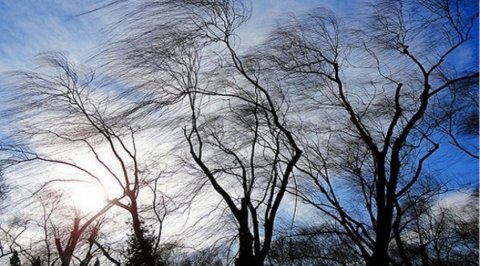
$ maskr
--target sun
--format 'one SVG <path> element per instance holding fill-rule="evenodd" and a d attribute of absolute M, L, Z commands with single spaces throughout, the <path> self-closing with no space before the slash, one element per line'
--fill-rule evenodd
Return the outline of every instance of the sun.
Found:
<path fill-rule="evenodd" d="M 63 187 L 65 194 L 68 197 L 73 208 L 83 214 L 91 214 L 99 211 L 107 205 L 109 199 L 112 199 L 121 195 L 123 191 L 121 187 L 118 183 L 105 168 L 98 164 L 99 163 L 87 156 L 79 156 L 77 153 L 69 156 L 78 168 L 73 168 L 65 167 L 58 169 L 65 175 L 69 175 L 74 182 L 70 182 Z M 110 160 L 113 158 L 104 158 L 103 162 L 107 164 L 111 165 Z M 80 169 L 83 171 L 76 171 Z"/>
<path fill-rule="evenodd" d="M 106 191 L 96 184 L 80 183 L 81 184 L 76 184 L 69 189 L 71 191 L 67 191 L 71 198 L 72 204 L 74 205 L 75 209 L 85 214 L 96 212 L 101 210 L 107 203 L 109 196 L 109 191 Z"/>

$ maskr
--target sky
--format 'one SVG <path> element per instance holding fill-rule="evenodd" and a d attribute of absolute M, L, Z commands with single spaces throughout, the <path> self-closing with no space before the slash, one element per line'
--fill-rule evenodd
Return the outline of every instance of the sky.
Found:
<path fill-rule="evenodd" d="M 67 51 L 74 59 L 82 61 L 85 60 L 94 48 L 100 43 L 102 22 L 100 18 L 93 16 L 88 17 L 74 16 L 89 6 L 93 5 L 95 1 L 47 1 L 22 0 L 18 1 L 0 1 L 0 30 L 2 34 L 0 37 L 0 53 L 1 57 L 0 68 L 1 71 L 16 69 L 20 67 L 28 66 L 33 57 L 42 52 L 55 51 Z"/>
<path fill-rule="evenodd" d="M 0 1 L 0 62 L 0 72 L 15 70 L 19 68 L 28 67 L 35 56 L 42 52 L 55 51 L 67 52 L 74 61 L 84 62 L 92 56 L 105 41 L 106 31 L 114 19 L 109 12 L 101 11 L 83 14 L 108 4 L 111 0 L 96 1 L 92 0 L 71 0 L 67 1 L 57 0 L 24 0 Z M 243 44 L 248 45 L 259 42 L 267 31 L 275 25 L 275 21 L 284 17 L 289 14 L 301 14 L 319 6 L 331 8 L 336 14 L 343 15 L 356 12 L 356 8 L 362 0 L 348 1 L 324 0 L 261 0 L 253 2 L 253 9 L 252 18 L 241 31 Z M 476 51 L 472 55 L 478 54 L 478 47 L 474 47 Z M 464 57 L 472 56 L 471 53 Z"/>
<path fill-rule="evenodd" d="M 8 86 L 2 74 L 12 70 L 27 69 L 32 67 L 32 62 L 38 54 L 51 51 L 57 51 L 66 52 L 74 62 L 96 64 L 91 58 L 106 41 L 106 33 L 111 24 L 115 19 L 111 13 L 104 10 L 84 14 L 87 12 L 109 4 L 111 0 L 96 1 L 92 0 L 71 0 L 67 1 L 57 0 L 13 0 L 11 1 L 0 1 L 0 51 L 0 96 L 3 87 Z M 276 20 L 280 19 L 289 14 L 301 14 L 319 6 L 328 7 L 338 14 L 345 15 L 355 11 L 361 0 L 349 1 L 347 6 L 346 1 L 326 0 L 313 1 L 309 0 L 261 0 L 252 2 L 252 18 L 240 32 L 242 45 L 249 46 L 261 42 L 268 30 L 275 26 Z M 442 151 L 431 160 L 429 166 L 449 176 L 458 176 L 462 179 L 477 179 L 468 175 L 478 176 L 478 164 L 467 156 L 450 149 Z M 467 51 L 458 59 L 467 61 L 478 55 L 478 45 Z M 0 131 L 0 137 L 6 137 Z M 478 41 L 478 27 L 476 37 Z M 473 144 L 478 140 L 473 139 Z"/>
<path fill-rule="evenodd" d="M 0 97 L 4 87 L 8 86 L 3 74 L 9 71 L 28 68 L 32 68 L 32 61 L 38 54 L 51 51 L 57 51 L 66 52 L 73 61 L 95 65 L 95 61 L 91 58 L 106 41 L 105 35 L 115 18 L 107 12 L 101 11 L 84 14 L 84 13 L 110 3 L 110 0 L 104 1 L 86 0 L 6 0 L 0 2 Z M 300 14 L 320 5 L 329 7 L 338 14 L 347 14 L 354 11 L 360 1 L 318 0 L 253 0 L 253 8 L 252 19 L 241 31 L 242 45 L 251 45 L 261 42 L 268 30 L 275 25 L 275 21 L 290 13 L 295 14 Z M 427 167 L 461 183 L 466 180 L 474 182 L 478 180 L 478 162 L 452 149 L 443 149 L 431 159 Z M 462 59 L 474 56 L 478 57 L 478 46 L 466 53 Z M 471 140 L 478 143 L 478 137 Z M 0 138 L 5 137 L 0 130 Z M 478 27 L 476 31 L 478 41 Z"/>
<path fill-rule="evenodd" d="M 55 51 L 67 52 L 74 60 L 82 62 L 91 57 L 98 48 L 105 40 L 105 32 L 114 20 L 109 12 L 100 11 L 84 14 L 84 13 L 109 4 L 111 0 L 96 1 L 92 0 L 71 0 L 67 1 L 57 0 L 9 0 L 0 2 L 0 58 L 0 72 L 18 69 L 20 67 L 28 67 L 33 57 L 42 52 Z M 261 41 L 260 36 L 275 24 L 275 20 L 289 13 L 301 14 L 319 5 L 326 6 L 339 13 L 348 12 L 358 1 L 350 1 L 348 6 L 343 1 L 327 0 L 319 0 L 315 1 L 307 0 L 262 0 L 253 2 L 253 8 L 252 19 L 242 31 L 249 43 L 254 43 L 257 37 Z"/>
<path fill-rule="evenodd" d="M 71 0 L 67 1 L 57 0 L 13 0 L 11 1 L 0 1 L 0 51 L 0 96 L 3 87 L 7 86 L 3 73 L 14 70 L 31 68 L 35 56 L 43 52 L 56 51 L 66 52 L 73 61 L 82 63 L 95 64 L 91 58 L 106 41 L 106 32 L 115 18 L 110 13 L 102 10 L 85 14 L 84 13 L 109 4 L 110 0 L 97 1 L 93 0 Z M 309 0 L 261 0 L 253 2 L 253 9 L 252 18 L 240 32 L 242 40 L 242 45 L 248 46 L 261 42 L 268 30 L 275 25 L 276 21 L 289 14 L 300 14 L 308 11 L 317 6 L 324 6 L 330 8 L 338 14 L 343 15 L 353 13 L 361 0 L 348 1 L 324 0 L 313 1 Z M 435 156 L 429 165 L 450 176 L 461 176 L 461 179 L 477 179 L 467 175 L 478 176 L 478 164 L 467 156 L 450 149 L 442 151 Z M 466 51 L 458 60 L 475 60 L 474 56 L 478 57 L 478 46 L 474 46 L 474 48 Z M 0 131 L 0 137 L 6 137 Z M 478 27 L 476 37 L 478 41 Z M 474 137 L 473 144 L 477 141 Z"/>

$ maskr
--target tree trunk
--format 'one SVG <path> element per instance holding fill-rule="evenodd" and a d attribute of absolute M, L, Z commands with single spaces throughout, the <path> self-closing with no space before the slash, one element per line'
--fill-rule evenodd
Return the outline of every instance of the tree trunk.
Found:
<path fill-rule="evenodd" d="M 61 266 L 68 266 L 70 265 L 71 257 L 72 259 L 72 254 L 63 254 L 65 255 L 60 257 L 61 261 Z"/>
<path fill-rule="evenodd" d="M 69 266 L 76 246 L 81 235 L 81 231 L 79 227 L 80 222 L 80 218 L 75 218 L 73 228 L 70 234 L 70 237 L 65 247 L 63 249 L 60 238 L 55 238 L 55 244 L 57 248 L 61 262 L 61 266 Z"/>
<path fill-rule="evenodd" d="M 388 254 L 388 249 L 390 241 L 390 235 L 392 227 L 392 219 L 394 198 L 390 198 L 395 195 L 388 192 L 390 191 L 384 191 L 388 188 L 388 184 L 386 176 L 385 163 L 385 159 L 384 155 L 377 155 L 376 160 L 377 182 L 376 187 L 377 219 L 375 227 L 375 232 L 376 234 L 374 247 L 372 256 L 368 259 L 367 264 L 369 266 L 387 266 L 389 261 Z"/>
<path fill-rule="evenodd" d="M 131 206 L 130 211 L 132 218 L 132 224 L 135 236 L 137 240 L 144 259 L 143 261 L 143 265 L 148 266 L 155 266 L 155 259 L 152 253 L 152 245 L 145 238 L 144 231 L 141 224 L 135 199 L 131 199 Z"/>
<path fill-rule="evenodd" d="M 368 266 L 387 266 L 389 261 L 388 250 L 390 242 L 390 238 L 392 219 L 391 220 L 392 212 L 392 208 L 388 206 L 382 210 L 379 214 L 377 220 L 376 232 L 376 236 L 374 248 L 373 253 L 369 261 Z"/>
<path fill-rule="evenodd" d="M 250 232 L 248 224 L 248 215 L 247 202 L 245 198 L 241 198 L 241 207 L 239 216 L 238 220 L 239 224 L 239 255 L 235 262 L 235 266 L 248 265 L 253 265 L 253 238 Z"/>
<path fill-rule="evenodd" d="M 422 266 L 429 266 L 429 259 L 426 249 L 425 245 L 422 243 L 420 247 L 420 251 Z"/>
<path fill-rule="evenodd" d="M 249 229 L 249 217 L 248 212 L 247 201 L 244 197 L 241 200 L 241 206 L 239 218 L 239 255 L 235 262 L 236 266 L 264 266 L 264 259 L 257 255 L 257 257 L 253 252 L 253 237 Z"/>

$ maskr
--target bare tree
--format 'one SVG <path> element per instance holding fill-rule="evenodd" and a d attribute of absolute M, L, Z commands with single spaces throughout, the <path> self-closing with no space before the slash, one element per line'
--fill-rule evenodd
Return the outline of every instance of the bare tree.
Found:
<path fill-rule="evenodd" d="M 79 243 L 86 232 L 90 231 L 89 241 L 88 249 L 86 254 L 87 258 L 87 261 L 91 259 L 90 256 L 91 249 L 93 242 L 90 238 L 94 238 L 98 229 L 99 223 L 94 224 L 98 217 L 107 211 L 111 206 L 107 205 L 100 212 L 86 220 L 82 224 L 82 219 L 77 215 L 74 217 L 70 232 L 67 236 L 66 240 L 61 238 L 66 234 L 62 234 L 58 232 L 59 231 L 54 232 L 55 236 L 55 244 L 62 266 L 69 266 L 74 256 L 74 253 Z"/>
<path fill-rule="evenodd" d="M 451 90 L 460 87 L 477 86 L 478 72 L 475 66 L 470 65 L 455 69 L 453 56 L 460 50 L 468 46 L 472 40 L 472 32 L 478 16 L 476 3 L 467 1 L 440 1 L 380 1 L 370 7 L 354 22 L 338 19 L 330 11 L 318 10 L 303 18 L 293 19 L 279 27 L 267 43 L 272 50 L 271 61 L 285 76 L 289 83 L 302 88 L 296 97 L 302 100 L 303 113 L 309 115 L 304 121 L 306 160 L 298 167 L 302 175 L 310 177 L 312 182 L 302 187 L 300 193 L 304 201 L 314 206 L 342 226 L 342 233 L 347 235 L 356 246 L 368 265 L 385 265 L 392 263 L 389 253 L 393 230 L 403 214 L 400 203 L 412 188 L 423 173 L 427 160 L 439 149 L 441 140 L 437 136 L 441 129 L 435 121 L 441 112 L 436 107 L 437 100 Z M 323 120 L 311 119 L 315 116 Z"/>
<path fill-rule="evenodd" d="M 132 229 L 148 265 L 154 265 L 153 246 L 145 238 L 141 214 L 141 203 L 138 198 L 140 190 L 145 187 L 146 173 L 144 166 L 139 161 L 137 151 L 136 135 L 141 129 L 140 123 L 135 124 L 123 117 L 121 108 L 128 109 L 129 103 L 116 98 L 114 92 L 108 90 L 93 71 L 84 71 L 72 64 L 63 54 L 43 54 L 40 58 L 40 68 L 35 71 L 13 73 L 17 81 L 16 97 L 12 101 L 12 108 L 17 114 L 16 118 L 20 128 L 17 135 L 30 137 L 29 141 L 37 147 L 44 148 L 36 151 L 20 146 L 5 146 L 4 150 L 10 152 L 11 156 L 4 160 L 12 172 L 17 165 L 32 163 L 42 163 L 67 167 L 76 173 L 75 178 L 56 178 L 48 180 L 43 187 L 60 182 L 91 182 L 102 188 L 105 194 L 105 205 L 97 214 L 87 214 L 88 219 L 81 224 L 82 216 L 75 217 L 72 232 L 65 246 L 58 241 L 55 242 L 63 264 L 68 266 L 77 242 L 95 220 L 114 205 L 127 211 L 132 222 Z M 92 158 L 90 163 L 79 163 L 80 151 L 83 158 Z M 105 186 L 111 187 L 108 191 Z"/>
<path fill-rule="evenodd" d="M 272 245 L 272 250 L 268 259 L 272 265 L 360 265 L 362 260 L 360 256 L 349 238 L 344 234 L 340 234 L 336 224 L 332 224 L 324 223 L 325 224 L 309 226 L 300 225 L 296 228 L 286 232 L 286 234 L 278 236 Z"/>
<path fill-rule="evenodd" d="M 61 194 L 53 192 L 49 192 L 45 193 L 40 193 L 39 195 L 35 195 L 39 198 L 38 201 L 41 205 L 42 215 L 41 219 L 37 219 L 36 225 L 40 227 L 42 231 L 43 235 L 43 241 L 44 247 L 42 244 L 44 251 L 44 262 L 49 266 L 54 264 L 53 253 L 53 248 L 54 244 L 49 240 L 52 236 L 51 224 L 51 220 L 54 213 L 61 205 Z"/>
<path fill-rule="evenodd" d="M 91 216 L 81 214 L 79 210 L 75 210 L 72 206 L 68 204 L 68 197 L 54 189 L 46 189 L 37 192 L 29 198 L 20 198 L 25 204 L 19 205 L 15 216 L 23 218 L 13 218 L 11 225 L 3 224 L 1 228 L 4 234 L 2 238 L 12 248 L 16 248 L 23 262 L 38 263 L 48 265 L 68 265 L 75 259 L 82 261 L 91 260 L 95 252 L 90 244 L 91 240 L 96 237 L 101 221 L 98 217 L 103 215 L 111 206 L 106 206 L 101 210 Z M 15 229 L 22 223 L 22 228 L 21 233 L 15 233 L 19 229 Z M 78 258 L 85 255 L 84 259 Z"/>
<path fill-rule="evenodd" d="M 453 265 L 457 264 L 470 265 L 478 265 L 478 252 L 479 248 L 478 243 L 478 193 L 470 191 L 458 191 L 454 193 L 450 193 L 450 196 L 455 195 L 463 197 L 464 201 L 460 204 L 446 205 L 441 201 L 432 207 L 420 213 L 416 209 L 415 231 L 418 241 L 411 241 L 410 244 L 419 244 L 419 248 L 421 261 L 421 265 Z M 443 199 L 443 202 L 448 201 L 448 196 Z M 417 251 L 414 246 L 412 251 Z"/>
<path fill-rule="evenodd" d="M 0 258 L 13 255 L 14 251 L 18 257 L 18 252 L 23 253 L 29 254 L 29 248 L 23 245 L 19 240 L 26 231 L 27 231 L 29 222 L 27 220 L 16 217 L 12 217 L 12 219 L 1 224 L 0 227 L 1 240 L 0 245 Z"/>
<path fill-rule="evenodd" d="M 337 17 L 326 9 L 317 9 L 302 17 L 291 17 L 274 29 L 266 43 L 246 49 L 237 33 L 251 15 L 248 2 L 240 0 L 150 0 L 141 2 L 113 1 L 99 9 L 117 8 L 124 16 L 112 29 L 114 42 L 96 58 L 105 60 L 105 76 L 72 64 L 64 54 L 43 54 L 35 70 L 14 73 L 14 84 L 8 104 L 12 121 L 11 133 L 25 145 L 1 144 L 0 170 L 7 176 L 31 175 L 44 180 L 33 198 L 54 184 L 92 183 L 104 191 L 105 199 L 99 211 L 70 213 L 69 219 L 52 220 L 53 213 L 60 209 L 58 201 L 40 202 L 42 219 L 8 228 L 0 227 L 8 242 L 8 252 L 0 248 L 1 256 L 14 254 L 38 264 L 39 254 L 31 244 L 36 243 L 46 250 L 43 259 L 51 266 L 60 260 L 63 266 L 77 263 L 88 266 L 101 253 L 113 265 L 223 264 L 248 265 L 280 264 L 357 265 L 427 265 L 457 263 L 463 255 L 471 265 L 478 254 L 478 237 L 469 237 L 477 228 L 478 219 L 455 219 L 456 210 L 436 207 L 448 189 L 444 184 L 436 185 L 429 164 L 441 148 L 454 146 L 473 158 L 478 158 L 478 149 L 465 135 L 478 135 L 475 127 L 463 125 L 478 116 L 478 63 L 458 64 L 456 60 L 465 48 L 476 44 L 474 31 L 478 25 L 478 3 L 467 0 L 381 0 L 360 10 L 354 21 Z M 221 230 L 212 222 L 198 252 L 184 253 L 187 259 L 178 258 L 177 252 L 196 249 L 173 240 L 166 242 L 163 233 L 167 214 L 178 209 L 184 211 L 182 219 L 197 211 L 204 221 L 216 214 L 229 223 Z M 288 194 L 320 212 L 318 221 L 282 236 L 275 233 Z M 100 221 L 115 207 L 129 215 L 131 231 L 127 245 L 108 239 Z M 165 193 L 162 178 L 167 174 L 181 181 L 192 180 L 182 191 L 181 198 Z M 18 240 L 33 224 L 42 232 L 41 242 L 25 245 Z M 179 160 L 161 163 L 159 154 L 167 151 Z M 202 208 L 194 209 L 194 204 L 203 199 Z M 230 260 L 230 250 L 236 250 L 235 260 Z M 115 222 L 127 219 L 120 215 Z M 56 167 L 65 171 L 49 171 Z M 206 213 L 204 207 L 214 205 Z"/>
<path fill-rule="evenodd" d="M 236 31 L 249 17 L 249 7 L 242 1 L 152 1 L 140 6 L 126 16 L 123 22 L 130 33 L 127 37 L 114 44 L 109 50 L 115 71 L 129 77 L 140 84 L 129 95 L 149 95 L 143 98 L 143 114 L 152 112 L 166 103 L 187 106 L 183 131 L 188 147 L 188 152 L 193 160 L 190 166 L 198 170 L 197 184 L 206 184 L 221 197 L 237 226 L 239 252 L 236 265 L 263 265 L 271 244 L 276 217 L 295 166 L 302 152 L 298 146 L 285 118 L 289 107 L 282 97 L 271 90 L 269 82 L 260 80 L 265 76 L 257 66 L 254 56 L 239 56 L 236 46 Z M 118 60 L 118 54 L 124 55 Z M 268 76 L 270 82 L 275 79 Z"/>
<path fill-rule="evenodd" d="M 461 83 L 454 86 L 446 92 L 442 94 L 441 98 L 436 105 L 436 119 L 433 120 L 435 124 L 440 127 L 440 131 L 449 139 L 451 144 L 456 147 L 465 154 L 475 159 L 479 159 L 478 151 L 479 149 L 477 141 L 474 139 L 479 135 L 478 131 L 479 127 L 478 123 L 479 119 L 478 86 L 473 87 L 468 83 Z"/>
<path fill-rule="evenodd" d="M 298 158 L 292 158 L 288 146 L 284 146 L 288 141 L 279 129 L 272 124 L 271 113 L 261 109 L 258 94 L 254 105 L 235 106 L 234 101 L 230 100 L 228 104 L 231 108 L 225 107 L 221 116 L 202 118 L 198 104 L 202 100 L 196 95 L 190 94 L 192 113 L 192 124 L 189 130 L 185 129 L 185 135 L 190 146 L 190 152 L 195 162 L 206 176 L 216 192 L 220 194 L 235 218 L 238 225 L 239 243 L 239 255 L 237 265 L 262 265 L 271 244 L 275 217 L 286 189 L 293 165 Z"/>

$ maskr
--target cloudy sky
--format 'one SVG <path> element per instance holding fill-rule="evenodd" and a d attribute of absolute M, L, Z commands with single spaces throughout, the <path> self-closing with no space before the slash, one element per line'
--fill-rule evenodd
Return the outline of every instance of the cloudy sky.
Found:
<path fill-rule="evenodd" d="M 74 16 L 78 13 L 93 5 L 95 1 L 37 1 L 22 0 L 18 1 L 4 1 L 0 2 L 0 30 L 2 34 L 0 37 L 0 52 L 1 58 L 0 65 L 0 69 L 4 71 L 28 66 L 28 62 L 39 53 L 53 50 L 64 51 L 68 51 L 70 55 L 79 60 L 85 59 L 87 55 L 91 52 L 100 41 L 101 31 L 103 25 L 101 19 L 95 16 Z"/>
<path fill-rule="evenodd" d="M 109 28 L 116 19 L 115 14 L 110 8 L 101 8 L 109 5 L 113 0 L 98 1 L 94 0 L 19 0 L 15 1 L 0 1 L 0 56 L 0 73 L 22 69 L 32 69 L 34 57 L 42 52 L 57 51 L 66 52 L 73 61 L 91 65 L 95 65 L 95 60 L 91 57 L 108 41 L 106 37 Z M 324 0 L 313 1 L 309 0 L 263 0 L 253 1 L 253 8 L 252 18 L 240 32 L 242 40 L 241 44 L 247 46 L 260 42 L 270 28 L 274 26 L 276 21 L 289 14 L 301 14 L 319 6 L 327 7 L 341 15 L 347 15 L 356 12 L 356 8 L 361 0 L 348 1 Z M 474 160 L 463 154 L 451 149 L 444 149 L 435 155 L 429 162 L 428 166 L 430 170 L 437 171 L 455 182 L 476 181 L 478 176 L 478 163 Z M 462 51 L 457 59 L 466 62 L 477 61 L 478 47 L 471 47 Z M 6 75 L 0 74 L 0 96 L 7 83 L 5 79 Z M 472 142 L 476 143 L 477 139 L 473 137 Z M 6 137 L 0 131 L 0 137 Z"/>
<path fill-rule="evenodd" d="M 112 0 L 6 0 L 0 2 L 0 98 L 2 91 L 8 84 L 5 73 L 9 71 L 23 69 L 32 69 L 32 61 L 39 53 L 54 51 L 66 52 L 73 61 L 91 65 L 95 65 L 94 55 L 108 41 L 106 37 L 109 28 L 116 19 L 115 15 L 106 8 L 91 12 L 109 4 Z M 308 11 L 317 6 L 325 6 L 340 14 L 345 15 L 355 11 L 360 0 L 349 1 L 329 0 L 253 0 L 253 7 L 252 19 L 241 31 L 242 45 L 248 46 L 260 42 L 271 27 L 275 26 L 275 20 L 280 19 L 288 14 L 300 14 Z M 427 167 L 434 173 L 439 173 L 453 182 L 465 183 L 478 181 L 478 162 L 454 149 L 441 149 L 428 163 Z M 458 56 L 458 60 L 465 63 L 478 62 L 478 45 L 464 50 Z M 478 143 L 478 138 L 472 138 L 470 143 Z M 0 124 L 0 138 L 6 137 L 2 133 Z M 0 112 L 3 110 L 0 104 Z"/>
<path fill-rule="evenodd" d="M 0 63 L 0 72 L 29 67 L 33 58 L 41 52 L 58 51 L 67 52 L 73 61 L 84 62 L 92 56 L 106 41 L 106 33 L 116 18 L 111 8 L 105 8 L 95 12 L 88 12 L 108 5 L 115 1 L 111 0 L 96 1 L 92 0 L 18 0 L 14 1 L 0 1 Z M 252 19 L 241 29 L 242 39 L 242 45 L 249 45 L 261 41 L 263 36 L 271 27 L 275 25 L 275 21 L 289 14 L 301 14 L 310 10 L 315 7 L 327 7 L 340 15 L 355 14 L 362 0 L 345 1 L 327 0 L 261 0 L 252 2 Z M 474 47 L 470 50 L 466 49 L 462 60 L 474 59 L 478 53 L 478 47 Z"/>
<path fill-rule="evenodd" d="M 94 59 L 91 59 L 107 40 L 105 36 L 109 28 L 116 19 L 113 12 L 106 8 L 93 12 L 88 12 L 108 5 L 112 0 L 97 1 L 93 0 L 18 0 L 14 1 L 0 1 L 0 55 L 0 74 L 13 70 L 32 68 L 32 59 L 41 52 L 57 51 L 66 52 L 73 61 L 95 65 Z M 260 42 L 269 28 L 275 25 L 276 19 L 280 19 L 288 14 L 300 14 L 318 6 L 325 6 L 340 14 L 344 15 L 355 11 L 358 3 L 362 0 L 348 1 L 322 0 L 314 1 L 308 0 L 262 0 L 253 2 L 252 20 L 241 31 L 242 45 L 250 45 Z M 468 157 L 451 149 L 439 153 L 430 161 L 429 168 L 442 172 L 451 178 L 459 180 L 476 180 L 478 175 L 478 164 Z M 466 62 L 477 61 L 478 47 L 471 47 L 462 52 L 457 59 Z M 8 86 L 4 79 L 5 75 L 0 75 L 0 95 L 3 87 Z M 474 143 L 478 140 L 473 138 Z"/>
<path fill-rule="evenodd" d="M 108 28 L 115 19 L 108 8 L 86 14 L 83 13 L 108 5 L 112 0 L 97 1 L 93 0 L 20 0 L 16 1 L 0 1 L 0 57 L 0 71 L 13 70 L 23 67 L 27 67 L 32 58 L 39 53 L 50 51 L 66 51 L 74 60 L 81 61 L 87 60 L 105 40 L 106 32 Z M 261 1 L 253 1 L 253 8 L 252 19 L 242 31 L 245 36 L 243 43 L 261 40 L 262 33 L 266 32 L 270 26 L 274 25 L 275 20 L 289 13 L 299 14 L 317 6 L 327 6 L 337 12 L 342 13 L 352 9 L 357 1 L 349 1 L 348 7 L 343 1 L 325 0 L 312 1 L 308 0 L 263 0 Z"/>

